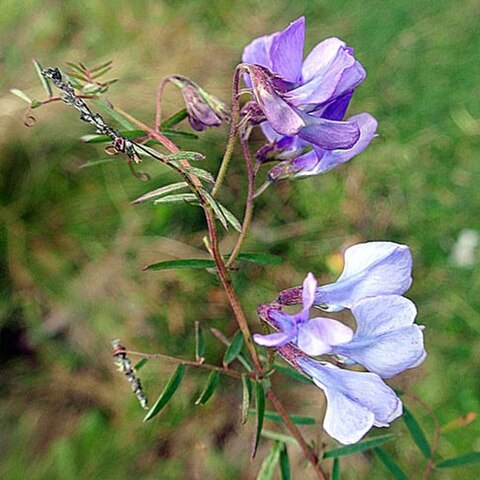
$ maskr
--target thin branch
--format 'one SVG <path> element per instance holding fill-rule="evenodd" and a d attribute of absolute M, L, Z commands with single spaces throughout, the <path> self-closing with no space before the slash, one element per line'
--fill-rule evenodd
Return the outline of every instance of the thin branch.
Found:
<path fill-rule="evenodd" d="M 144 358 L 161 360 L 169 362 L 197 368 L 210 370 L 219 372 L 226 375 L 234 378 L 241 379 L 242 377 L 242 373 L 229 369 L 209 364 L 177 358 L 162 354 L 152 354 L 134 351 L 126 350 L 126 353 L 133 356 L 138 356 Z"/>
<path fill-rule="evenodd" d="M 248 145 L 247 140 L 242 138 L 241 142 L 243 154 L 246 162 L 248 183 L 247 197 L 243 222 L 242 225 L 242 230 L 239 236 L 226 265 L 227 269 L 231 267 L 240 252 L 248 231 L 253 216 L 254 198 L 255 189 L 254 188 L 255 178 L 250 151 Z"/>
<path fill-rule="evenodd" d="M 163 95 L 163 91 L 165 87 L 168 83 L 169 82 L 168 77 L 164 78 L 163 78 L 159 85 L 157 89 L 156 98 L 156 106 L 155 115 L 154 130 L 157 132 L 161 131 L 160 130 L 161 118 L 161 103 Z"/>
<path fill-rule="evenodd" d="M 215 184 L 210 195 L 215 198 L 225 178 L 233 152 L 236 140 L 238 129 L 240 111 L 239 96 L 239 88 L 240 74 L 241 70 L 237 67 L 234 74 L 233 81 L 232 106 L 231 123 L 227 144 L 219 171 L 217 175 Z"/>
<path fill-rule="evenodd" d="M 274 407 L 280 416 L 287 429 L 297 441 L 305 456 L 312 466 L 319 480 L 326 480 L 327 477 L 318 463 L 318 458 L 314 452 L 310 449 L 298 428 L 291 420 L 287 412 L 278 398 L 271 389 L 266 394 L 267 398 L 271 401 Z"/>

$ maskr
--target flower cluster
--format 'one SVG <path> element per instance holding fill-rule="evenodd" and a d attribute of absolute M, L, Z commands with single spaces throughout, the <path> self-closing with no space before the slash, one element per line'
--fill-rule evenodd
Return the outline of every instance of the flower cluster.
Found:
<path fill-rule="evenodd" d="M 259 122 L 268 143 L 257 152 L 257 159 L 262 162 L 272 159 L 284 160 L 270 171 L 269 178 L 273 181 L 283 178 L 314 175 L 323 173 L 350 159 L 364 150 L 375 135 L 377 122 L 369 113 L 361 113 L 343 121 L 354 90 L 365 78 L 365 71 L 360 63 L 355 59 L 353 49 L 337 38 L 329 38 L 319 43 L 303 61 L 303 54 L 305 31 L 305 18 L 301 17 L 292 23 L 283 31 L 256 39 L 245 48 L 242 58 L 247 75 L 246 82 L 251 88 L 253 99 L 263 114 L 263 122 Z"/>
<path fill-rule="evenodd" d="M 346 250 L 344 269 L 337 281 L 328 285 L 318 286 L 314 275 L 309 272 L 302 286 L 282 292 L 274 304 L 262 307 L 260 317 L 278 331 L 267 335 L 254 334 L 254 339 L 259 345 L 279 348 L 279 353 L 297 368 L 311 377 L 316 385 L 326 392 L 328 406 L 323 428 L 333 437 L 344 444 L 356 443 L 372 426 L 385 427 L 402 413 L 402 405 L 392 389 L 385 384 L 382 379 L 392 377 L 423 362 L 426 355 L 423 339 L 423 326 L 415 325 L 416 307 L 410 300 L 402 296 L 411 284 L 411 255 L 408 247 L 390 242 L 369 242 L 352 246 Z M 309 318 L 312 305 L 328 312 L 349 308 L 356 322 L 356 331 L 336 320 L 324 317 Z M 346 370 L 323 361 L 316 361 L 311 358 L 327 354 L 336 360 L 336 364 L 350 365 L 359 364 L 371 373 Z M 291 315 L 282 311 L 280 306 L 301 302 L 304 307 L 299 313 Z M 282 348 L 289 344 L 295 346 L 285 353 Z"/>

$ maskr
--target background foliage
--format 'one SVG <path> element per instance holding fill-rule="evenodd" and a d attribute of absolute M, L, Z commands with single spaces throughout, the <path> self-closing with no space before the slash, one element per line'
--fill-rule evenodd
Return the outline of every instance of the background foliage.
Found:
<path fill-rule="evenodd" d="M 307 50 L 325 36 L 339 36 L 354 47 L 369 76 L 356 94 L 350 113 L 369 110 L 379 121 L 379 137 L 360 157 L 326 176 L 278 185 L 261 196 L 247 249 L 282 255 L 285 264 L 267 268 L 245 264 L 234 278 L 251 323 L 258 329 L 255 306 L 276 296 L 278 290 L 299 284 L 307 271 L 314 271 L 321 281 L 331 279 L 341 268 L 340 248 L 361 240 L 386 239 L 409 244 L 413 250 L 415 284 L 408 294 L 419 306 L 419 323 L 427 326 L 428 361 L 420 368 L 397 379 L 393 385 L 411 390 L 428 403 L 444 425 L 464 414 L 479 411 L 480 343 L 480 265 L 460 269 L 449 261 L 451 249 L 463 229 L 480 230 L 479 210 L 480 74 L 479 3 L 473 0 L 444 1 L 261 1 L 191 0 L 139 2 L 97 1 L 3 1 L 0 19 L 0 183 L 0 286 L 0 474 L 3 479 L 136 478 L 253 479 L 265 452 L 251 464 L 245 451 L 254 425 L 239 426 L 240 387 L 230 379 L 221 380 L 222 395 L 202 407 L 192 405 L 208 375 L 189 371 L 180 392 L 162 415 L 147 424 L 123 377 L 115 373 L 109 340 L 119 335 L 130 348 L 182 356 L 194 352 L 193 323 L 197 319 L 206 327 L 220 326 L 232 335 L 235 330 L 229 307 L 214 277 L 202 271 L 141 272 L 142 266 L 156 261 L 195 256 L 202 247 L 203 225 L 200 211 L 186 207 L 128 205 L 132 199 L 173 179 L 160 165 L 145 164 L 153 179 L 148 186 L 133 178 L 121 160 L 95 168 L 78 169 L 84 162 L 104 157 L 102 149 L 80 143 L 77 138 L 91 131 L 64 105 L 47 106 L 35 112 L 38 122 L 32 130 L 22 126 L 23 103 L 7 92 L 10 87 L 22 88 L 34 98 L 42 95 L 30 58 L 35 55 L 46 67 L 79 60 L 91 65 L 113 58 L 115 75 L 121 79 L 108 94 L 113 102 L 144 119 L 153 117 L 155 87 L 162 75 L 184 73 L 226 101 L 229 97 L 230 76 L 245 44 L 257 36 L 278 30 L 303 13 L 307 18 Z M 315 388 L 281 379 L 280 393 L 293 412 L 323 418 L 322 394 Z M 446 458 L 480 449 L 480 424 L 477 420 L 467 427 L 445 431 L 438 452 Z M 417 454 L 401 420 L 391 430 L 401 437 L 387 449 L 413 475 L 424 469 L 424 459 Z M 348 459 L 342 478 L 385 478 L 383 467 L 372 456 L 359 454 Z M 215 172 L 227 133 L 224 129 L 202 134 L 200 143 L 183 141 L 183 148 L 201 148 L 208 156 L 207 165 Z M 153 401 L 174 367 L 151 362 L 142 369 L 143 384 Z M 235 212 L 242 212 L 238 201 L 245 193 L 243 163 L 238 156 L 228 180 L 231 194 L 223 199 Z M 434 473 L 435 478 L 473 478 L 474 466 Z M 208 359 L 220 362 L 224 351 L 212 336 L 207 337 Z M 413 403 L 411 407 L 427 431 L 433 430 L 426 414 Z M 291 461 L 299 477 L 305 478 L 304 465 L 293 449 Z M 165 107 L 173 112 L 180 99 L 172 88 Z M 226 236 L 222 244 L 227 250 L 234 237 Z M 308 426 L 307 436 L 316 437 L 315 427 Z"/>

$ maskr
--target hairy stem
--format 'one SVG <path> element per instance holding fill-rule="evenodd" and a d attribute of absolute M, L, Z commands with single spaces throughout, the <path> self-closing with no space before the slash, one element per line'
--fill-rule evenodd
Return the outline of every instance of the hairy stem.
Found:
<path fill-rule="evenodd" d="M 237 68 L 234 75 L 233 82 L 232 105 L 231 123 L 229 135 L 226 148 L 224 154 L 219 171 L 217 175 L 215 184 L 211 192 L 212 197 L 216 196 L 225 178 L 233 152 L 236 140 L 238 129 L 240 111 L 239 102 L 239 88 L 240 70 Z"/>
<path fill-rule="evenodd" d="M 242 225 L 242 230 L 239 236 L 226 265 L 227 269 L 231 267 L 240 252 L 245 239 L 253 216 L 254 198 L 254 190 L 255 176 L 253 168 L 252 161 L 247 141 L 243 138 L 241 142 L 243 154 L 246 162 L 248 183 L 247 197 L 243 222 Z"/>
<path fill-rule="evenodd" d="M 161 103 L 163 95 L 163 91 L 168 82 L 168 77 L 163 79 L 162 80 L 157 88 L 156 99 L 156 108 L 155 115 L 154 128 L 155 132 L 159 132 L 160 128 L 161 120 Z"/>
<path fill-rule="evenodd" d="M 126 350 L 125 353 L 132 356 L 137 356 L 148 359 L 156 359 L 163 360 L 169 362 L 197 368 L 210 370 L 217 371 L 228 376 L 240 379 L 242 378 L 242 373 L 227 368 L 219 367 L 214 365 L 187 360 L 166 355 L 162 354 L 152 354 L 134 351 Z"/>

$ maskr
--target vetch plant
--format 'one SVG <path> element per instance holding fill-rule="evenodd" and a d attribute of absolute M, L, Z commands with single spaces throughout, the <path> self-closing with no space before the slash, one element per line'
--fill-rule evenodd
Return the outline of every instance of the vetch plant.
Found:
<path fill-rule="evenodd" d="M 380 445 L 395 439 L 395 434 L 377 435 L 360 441 L 374 427 L 386 428 L 405 411 L 405 425 L 427 461 L 423 478 L 427 478 L 433 469 L 478 461 L 477 454 L 439 461 L 435 453 L 440 430 L 437 421 L 431 446 L 418 422 L 403 405 L 401 398 L 422 402 L 406 392 L 395 392 L 384 380 L 421 364 L 426 356 L 423 327 L 415 323 L 417 311 L 413 302 L 403 296 L 412 283 L 412 257 L 408 246 L 385 241 L 364 242 L 347 248 L 343 272 L 335 282 L 321 286 L 310 272 L 301 286 L 282 291 L 275 300 L 258 307 L 258 315 L 269 332 L 252 334 L 248 320 L 253 313 L 244 311 L 231 279 L 242 262 L 274 266 L 282 260 L 272 254 L 242 251 L 252 218 L 255 199 L 274 183 L 324 173 L 362 153 L 376 135 L 377 121 L 367 112 L 344 118 L 354 92 L 365 78 L 365 71 L 348 45 L 337 37 L 323 40 L 303 59 L 305 24 L 303 16 L 280 32 L 258 38 L 248 45 L 234 74 L 231 108 L 188 78 L 180 75 L 167 76 L 159 84 L 152 127 L 107 101 L 103 95 L 116 80 L 99 81 L 111 68 L 110 62 L 89 69 L 84 64 L 70 64 L 67 72 L 34 63 L 48 98 L 34 101 L 18 89 L 11 92 L 29 103 L 24 123 L 33 125 L 32 110 L 60 101 L 75 108 L 83 121 L 94 127 L 94 133 L 83 137 L 88 143 L 107 143 L 105 150 L 113 160 L 121 153 L 135 176 L 148 181 L 149 177 L 135 169 L 143 161 L 159 162 L 179 176 L 177 183 L 156 186 L 131 203 L 186 204 L 202 208 L 207 231 L 204 257 L 160 262 L 147 266 L 144 270 L 201 269 L 216 272 L 239 329 L 230 340 L 220 330 L 209 330 L 226 348 L 221 365 L 205 362 L 204 326 L 195 323 L 195 361 L 159 353 L 144 353 L 127 350 L 117 339 L 113 344 L 115 358 L 142 407 L 147 408 L 147 397 L 137 375 L 141 365 L 151 358 L 178 366 L 143 420 L 147 421 L 161 413 L 181 385 L 186 368 L 206 369 L 211 373 L 194 404 L 204 405 L 211 399 L 224 375 L 237 380 L 242 389 L 241 424 L 247 421 L 250 412 L 256 416 L 251 452 L 255 457 L 261 437 L 275 442 L 261 467 L 258 478 L 266 479 L 272 476 L 277 463 L 283 479 L 291 478 L 287 450 L 297 444 L 319 480 L 328 478 L 329 459 L 333 458 L 332 478 L 340 478 L 340 457 L 371 449 L 395 478 L 409 478 Z M 328 436 L 347 446 L 336 447 L 307 440 L 298 425 L 311 425 L 316 419 L 289 414 L 272 386 L 271 377 L 282 374 L 299 383 L 295 387 L 308 389 L 306 382 L 323 390 L 327 404 L 323 427 Z M 197 137 L 176 127 L 184 120 L 197 132 L 229 122 L 230 130 L 222 161 L 216 174 L 196 166 L 206 157 L 201 152 L 181 151 L 174 141 L 175 137 Z M 247 192 L 242 221 L 238 220 L 222 202 L 222 190 L 237 139 L 245 161 Z M 185 104 L 173 116 L 163 119 L 161 106 L 168 83 L 179 88 Z M 229 253 L 219 250 L 220 228 L 238 231 L 237 243 Z M 249 142 L 252 131 L 259 126 L 267 142 L 252 159 Z M 268 181 L 257 190 L 257 179 L 264 162 L 279 161 L 267 174 Z M 356 324 L 355 329 L 330 316 L 348 308 Z M 281 422 L 287 434 L 264 430 L 266 422 Z M 302 304 L 301 311 L 291 314 L 288 306 Z M 130 357 L 141 357 L 140 363 L 133 368 Z M 119 125 L 118 129 L 109 125 L 107 116 Z M 275 411 L 265 410 L 269 402 Z M 60 94 L 54 95 L 52 85 Z"/>

